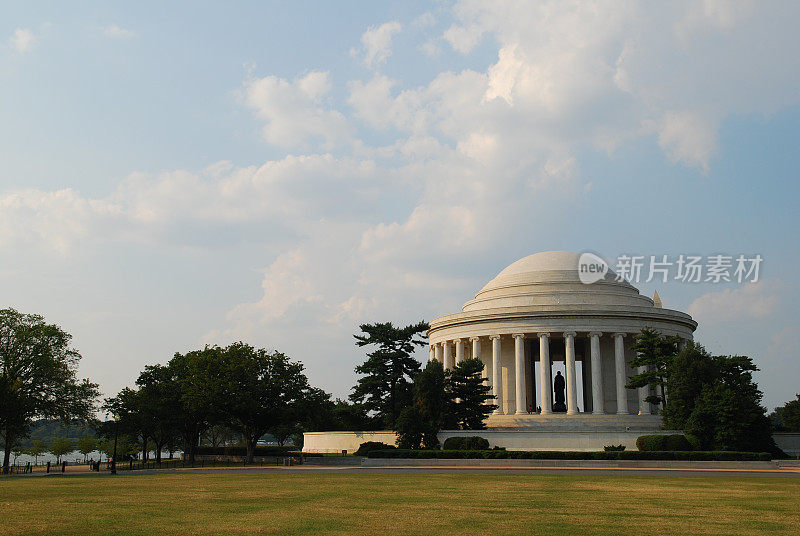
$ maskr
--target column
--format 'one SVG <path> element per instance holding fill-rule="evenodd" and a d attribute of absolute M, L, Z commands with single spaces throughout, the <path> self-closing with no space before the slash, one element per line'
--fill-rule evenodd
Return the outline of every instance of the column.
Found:
<path fill-rule="evenodd" d="M 441 363 L 443 363 L 443 351 L 442 346 L 440 343 L 436 343 L 434 347 L 435 355 L 435 359 Z"/>
<path fill-rule="evenodd" d="M 443 342 L 444 364 L 444 368 L 449 370 L 453 368 L 453 358 L 450 341 L 445 341 Z"/>
<path fill-rule="evenodd" d="M 638 389 L 639 395 L 639 405 L 640 411 L 638 412 L 642 415 L 650 415 L 650 403 L 645 400 L 649 394 L 649 388 L 646 386 Z M 637 370 L 638 374 L 641 374 L 647 371 L 646 366 L 639 366 Z"/>
<path fill-rule="evenodd" d="M 628 414 L 628 408 L 627 391 L 625 387 L 626 381 L 626 366 L 624 352 L 624 343 L 623 339 L 626 333 L 614 333 L 615 347 L 615 366 L 616 386 L 617 414 Z"/>
<path fill-rule="evenodd" d="M 434 347 L 433 345 L 429 345 L 429 362 L 435 360 L 435 354 Z"/>
<path fill-rule="evenodd" d="M 604 414 L 604 403 L 602 373 L 602 360 L 600 352 L 600 340 L 601 332 L 590 332 L 590 348 L 592 398 L 593 414 Z"/>
<path fill-rule="evenodd" d="M 492 335 L 490 338 L 492 342 L 492 392 L 495 398 L 495 402 L 498 406 L 494 413 L 497 414 L 503 414 L 502 385 L 502 377 L 500 360 L 501 348 L 499 335 Z"/>
<path fill-rule="evenodd" d="M 463 339 L 458 338 L 455 342 L 455 364 L 461 363 L 464 359 L 464 348 Z"/>
<path fill-rule="evenodd" d="M 577 413 L 577 390 L 576 377 L 575 354 L 574 338 L 577 334 L 574 332 L 564 332 L 566 361 L 567 414 L 572 415 Z"/>
<path fill-rule="evenodd" d="M 552 411 L 552 375 L 549 348 L 549 333 L 538 333 L 540 348 L 539 354 L 540 358 L 540 382 L 541 404 L 541 414 L 550 414 Z"/>
<path fill-rule="evenodd" d="M 516 414 L 523 414 L 527 413 L 525 396 L 526 392 L 524 358 L 524 334 L 512 334 L 515 341 L 515 384 Z"/>
<path fill-rule="evenodd" d="M 470 340 L 472 343 L 472 356 L 470 356 L 474 359 L 480 359 L 480 338 L 478 337 L 471 337 Z"/>

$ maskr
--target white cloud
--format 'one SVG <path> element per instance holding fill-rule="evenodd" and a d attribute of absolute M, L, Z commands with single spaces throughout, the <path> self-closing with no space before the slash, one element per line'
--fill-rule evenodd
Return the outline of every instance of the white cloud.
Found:
<path fill-rule="evenodd" d="M 129 39 L 137 36 L 137 33 L 131 30 L 126 29 L 122 28 L 115 24 L 110 25 L 105 27 L 103 32 L 107 37 L 123 39 Z"/>
<path fill-rule="evenodd" d="M 17 28 L 9 39 L 9 46 L 16 52 L 22 54 L 31 51 L 35 45 L 37 41 L 36 37 L 30 29 L 24 28 Z"/>
<path fill-rule="evenodd" d="M 331 90 L 331 84 L 329 72 L 313 71 L 292 81 L 272 76 L 251 80 L 246 83 L 244 89 L 244 101 L 247 106 L 254 110 L 257 117 L 266 121 L 263 130 L 264 139 L 271 144 L 287 148 L 307 145 L 310 140 L 322 142 L 324 148 L 330 148 L 335 145 L 349 140 L 350 130 L 345 117 L 338 111 L 328 108 L 323 101 L 323 97 Z"/>
<path fill-rule="evenodd" d="M 658 127 L 658 140 L 659 144 L 673 161 L 682 162 L 686 164 L 700 166 L 707 174 L 709 170 L 709 160 L 716 147 L 716 128 L 711 122 L 695 113 L 683 111 L 685 112 L 666 112 L 663 117 Z"/>
<path fill-rule="evenodd" d="M 377 26 L 371 26 L 361 37 L 363 57 L 364 64 L 370 67 L 375 67 L 385 62 L 392 55 L 392 42 L 393 36 L 402 30 L 402 25 L 396 21 L 390 21 Z M 358 53 L 354 49 L 351 53 Z"/>
<path fill-rule="evenodd" d="M 778 283 L 774 281 L 761 281 L 757 283 L 747 283 L 740 287 L 733 289 L 729 288 L 724 290 L 706 293 L 693 301 L 688 308 L 688 313 L 699 322 L 710 325 L 733 321 L 743 321 L 762 318 L 766 317 L 773 313 L 779 302 L 777 290 Z"/>

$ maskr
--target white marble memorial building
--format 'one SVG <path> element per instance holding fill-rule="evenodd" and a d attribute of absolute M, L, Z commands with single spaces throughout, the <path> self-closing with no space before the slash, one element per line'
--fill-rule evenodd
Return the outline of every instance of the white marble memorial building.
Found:
<path fill-rule="evenodd" d="M 665 335 L 675 335 L 690 341 L 697 324 L 686 313 L 662 308 L 659 302 L 641 295 L 633 286 L 609 272 L 603 279 L 591 284 L 582 284 L 578 274 L 579 253 L 554 251 L 539 253 L 520 259 L 503 270 L 464 305 L 461 312 L 437 318 L 429 324 L 430 358 L 441 361 L 447 369 L 463 359 L 474 357 L 480 358 L 499 408 L 486 424 L 490 427 L 514 422 L 503 417 L 511 415 L 553 415 L 553 388 L 554 368 L 562 370 L 566 380 L 566 415 L 590 414 L 647 415 L 651 413 L 650 405 L 643 400 L 649 393 L 624 388 L 628 377 L 635 373 L 628 364 L 635 356 L 631 349 L 632 337 L 646 327 L 654 328 Z"/>

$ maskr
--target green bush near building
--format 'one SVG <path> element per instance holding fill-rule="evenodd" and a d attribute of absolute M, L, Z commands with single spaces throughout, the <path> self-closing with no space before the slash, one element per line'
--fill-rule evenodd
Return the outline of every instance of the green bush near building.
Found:
<path fill-rule="evenodd" d="M 693 446 L 689 440 L 682 434 L 672 434 L 670 435 L 647 435 L 639 436 L 636 441 L 636 446 L 639 451 L 689 451 L 694 450 Z"/>
<path fill-rule="evenodd" d="M 485 450 L 489 449 L 489 441 L 484 438 L 477 436 L 467 436 L 463 437 L 452 437 L 445 439 L 443 446 L 443 450 Z"/>

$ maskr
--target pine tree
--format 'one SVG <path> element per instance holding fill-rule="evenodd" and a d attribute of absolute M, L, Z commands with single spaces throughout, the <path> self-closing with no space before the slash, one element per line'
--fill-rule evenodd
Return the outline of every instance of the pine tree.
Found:
<path fill-rule="evenodd" d="M 373 345 L 378 348 L 369 353 L 366 361 L 354 369 L 358 373 L 364 375 L 353 389 L 350 400 L 363 404 L 365 409 L 376 414 L 385 428 L 394 429 L 396 420 L 403 408 L 411 404 L 413 395 L 412 386 L 413 378 L 419 373 L 420 365 L 411 355 L 417 346 L 424 346 L 428 342 L 416 336 L 428 330 L 428 324 L 423 322 L 399 328 L 390 323 L 364 324 L 359 327 L 365 335 L 354 335 L 358 347 Z"/>
<path fill-rule="evenodd" d="M 450 399 L 448 415 L 448 420 L 452 422 L 458 427 L 465 430 L 485 429 L 484 422 L 490 413 L 495 410 L 498 406 L 489 402 L 493 397 L 486 379 L 481 376 L 484 366 L 481 360 L 473 358 L 464 360 L 453 368 L 448 380 L 448 395 Z"/>
<path fill-rule="evenodd" d="M 663 408 L 666 407 L 666 396 L 665 387 L 668 376 L 668 370 L 678 351 L 679 336 L 663 337 L 656 331 L 650 328 L 643 328 L 640 334 L 636 336 L 633 348 L 637 355 L 630 363 L 631 367 L 645 367 L 644 371 L 631 376 L 626 387 L 632 389 L 653 386 L 658 394 L 647 396 L 646 401 L 652 404 L 659 405 Z"/>

